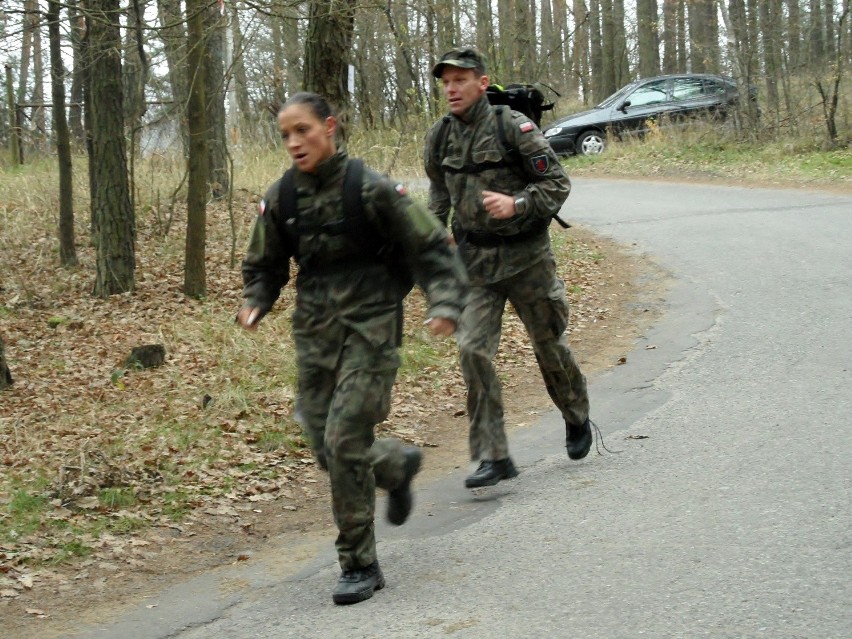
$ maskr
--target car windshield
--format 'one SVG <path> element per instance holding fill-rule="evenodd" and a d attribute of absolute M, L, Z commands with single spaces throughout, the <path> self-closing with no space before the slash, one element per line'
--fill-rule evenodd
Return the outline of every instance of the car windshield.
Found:
<path fill-rule="evenodd" d="M 611 106 L 617 101 L 634 88 L 637 82 L 633 82 L 623 87 L 608 97 L 596 106 L 595 108 L 605 108 Z"/>

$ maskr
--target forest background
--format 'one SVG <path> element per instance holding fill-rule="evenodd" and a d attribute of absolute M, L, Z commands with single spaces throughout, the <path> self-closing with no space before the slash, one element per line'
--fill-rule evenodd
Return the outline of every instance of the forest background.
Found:
<path fill-rule="evenodd" d="M 677 133 L 655 129 L 643 143 L 612 144 L 605 156 L 564 160 L 572 175 L 631 175 L 851 189 L 852 169 L 849 146 L 852 114 L 846 74 L 851 60 L 850 0 L 636 0 L 497 0 L 245 2 L 185 0 L 4 0 L 0 12 L 0 56 L 4 63 L 5 98 L 0 106 L 0 602 L 16 615 L 48 616 L 68 589 L 99 591 L 128 571 L 157 570 L 156 548 L 196 540 L 203 530 L 261 537 L 274 529 L 265 518 L 275 509 L 278 527 L 301 527 L 325 500 L 322 485 L 292 417 L 294 378 L 287 318 L 293 298 L 288 288 L 260 335 L 248 336 L 233 330 L 233 316 L 240 303 L 239 259 L 261 195 L 287 165 L 273 121 L 278 106 L 296 90 L 315 90 L 329 97 L 343 116 L 346 146 L 369 164 L 416 187 L 423 175 L 421 157 L 424 132 L 446 109 L 429 70 L 442 52 L 463 42 L 486 51 L 492 82 L 538 82 L 556 105 L 543 121 L 590 107 L 632 79 L 670 72 L 710 72 L 733 76 L 741 87 L 757 87 L 758 103 L 742 105 L 725 127 L 711 121 Z M 606 355 L 596 365 L 617 365 L 619 358 L 606 342 L 632 334 L 621 323 L 629 308 L 649 310 L 659 300 L 618 248 L 577 230 L 552 235 L 572 306 L 571 342 Z M 425 447 L 446 447 L 450 422 L 463 439 L 463 392 L 451 342 L 432 342 L 422 329 L 422 298 L 416 293 L 408 301 L 405 355 L 391 418 L 379 428 Z M 536 377 L 534 359 L 517 321 L 510 313 L 499 361 L 506 385 L 517 389 Z M 164 366 L 140 371 L 125 360 L 134 346 L 151 343 L 165 346 Z M 511 407 L 522 417 L 548 401 L 529 390 L 530 404 Z"/>

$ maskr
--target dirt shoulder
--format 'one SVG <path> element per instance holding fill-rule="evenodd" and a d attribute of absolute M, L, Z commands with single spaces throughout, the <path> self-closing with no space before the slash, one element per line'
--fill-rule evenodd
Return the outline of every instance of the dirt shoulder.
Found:
<path fill-rule="evenodd" d="M 168 586 L 203 571 L 262 555 L 273 539 L 279 545 L 284 538 L 290 548 L 318 536 L 331 539 L 334 534 L 326 478 L 307 459 L 302 472 L 292 478 L 287 490 L 288 499 L 238 503 L 231 508 L 207 509 L 174 526 L 155 525 L 125 541 L 105 539 L 102 550 L 83 560 L 33 571 L 25 584 L 0 596 L 0 620 L 7 636 L 52 638 L 82 622 L 103 622 L 116 617 L 125 609 L 155 595 Z M 573 228 L 570 235 L 601 259 L 594 259 L 594 272 L 584 275 L 581 307 L 571 327 L 572 349 L 587 377 L 616 366 L 632 348 L 638 338 L 662 312 L 666 277 L 652 261 L 583 228 Z M 531 424 L 541 412 L 552 408 L 524 334 L 509 318 L 498 363 L 504 383 L 507 422 L 515 427 Z M 468 463 L 466 418 L 463 413 L 463 392 L 448 397 L 406 437 L 429 449 L 420 482 L 439 477 Z M 428 389 L 407 389 L 404 401 L 429 405 Z"/>

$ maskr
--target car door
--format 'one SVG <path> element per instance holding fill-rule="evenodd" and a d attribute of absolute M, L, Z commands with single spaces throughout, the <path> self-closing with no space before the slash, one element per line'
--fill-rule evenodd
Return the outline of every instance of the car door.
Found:
<path fill-rule="evenodd" d="M 647 131 L 650 123 L 657 121 L 661 113 L 667 112 L 670 107 L 669 89 L 670 79 L 662 78 L 648 81 L 640 85 L 616 105 L 612 116 L 613 120 L 612 127 L 619 135 L 634 135 L 641 134 Z"/>
<path fill-rule="evenodd" d="M 698 76 L 686 76 L 673 78 L 671 119 L 673 124 L 681 126 L 688 124 L 691 120 L 711 116 L 719 105 L 724 99 L 724 89 L 710 78 Z"/>

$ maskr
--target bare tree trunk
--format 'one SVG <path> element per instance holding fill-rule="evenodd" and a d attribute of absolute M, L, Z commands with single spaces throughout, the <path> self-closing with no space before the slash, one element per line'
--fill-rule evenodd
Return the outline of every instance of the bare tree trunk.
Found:
<path fill-rule="evenodd" d="M 570 33 L 568 22 L 568 7 L 567 0 L 552 0 L 552 12 L 553 28 L 549 48 L 552 60 L 546 59 L 540 61 L 539 69 L 548 69 L 552 63 L 557 68 L 549 74 L 558 92 L 562 94 L 569 94 L 573 97 L 579 96 L 579 83 L 573 63 L 569 41 L 573 42 L 576 49 L 577 43 L 577 32 Z"/>
<path fill-rule="evenodd" d="M 186 48 L 189 77 L 187 115 L 189 133 L 188 162 L 187 211 L 187 230 L 186 234 L 184 294 L 198 299 L 206 294 L 206 207 L 209 176 L 207 138 L 207 128 L 205 89 L 205 60 L 204 14 L 208 10 L 205 0 L 188 0 L 186 6 L 188 23 Z"/>
<path fill-rule="evenodd" d="M 822 99 L 824 117 L 827 135 L 827 149 L 837 148 L 840 143 L 836 121 L 836 116 L 839 102 L 840 88 L 843 73 L 845 53 L 843 43 L 846 29 L 845 24 L 850 17 L 850 7 L 848 2 L 844 7 L 837 25 L 838 41 L 832 49 L 835 54 L 832 66 L 830 80 L 824 84 L 820 78 L 816 79 L 817 88 Z"/>
<path fill-rule="evenodd" d="M 94 290 L 95 296 L 106 297 L 113 294 L 133 291 L 135 287 L 135 224 L 134 213 L 130 203 L 123 118 L 123 93 L 121 61 L 120 0 L 90 0 L 88 9 L 90 13 L 91 93 L 93 156 L 89 161 L 94 162 L 96 189 L 92 196 L 92 203 L 96 224 L 97 250 L 97 274 Z"/>
<path fill-rule="evenodd" d="M 404 33 L 408 33 L 408 9 L 404 6 L 393 7 L 389 0 L 383 10 L 396 46 L 397 55 L 395 61 L 396 76 L 398 80 L 398 87 L 394 112 L 404 116 L 411 112 L 421 113 L 426 101 L 421 88 L 412 54 L 412 46 L 411 39 L 404 37 Z M 411 108 L 411 96 L 415 96 L 415 105 Z M 397 27 L 398 22 L 405 26 L 403 30 Z"/>
<path fill-rule="evenodd" d="M 182 143 L 184 156 L 188 154 L 189 142 L 188 124 L 186 116 L 189 77 L 187 77 L 185 20 L 181 10 L 180 0 L 157 0 L 158 14 L 160 25 L 160 36 L 162 40 L 168 68 L 168 77 L 174 102 L 172 113 L 177 122 L 179 136 Z"/>
<path fill-rule="evenodd" d="M 503 71 L 504 82 L 514 81 L 514 76 L 519 76 L 519 81 L 527 81 L 533 77 L 535 60 L 535 45 L 532 38 L 533 22 L 529 0 L 515 0 L 514 12 L 515 22 L 515 35 L 513 39 L 514 48 L 516 52 L 515 67 Z"/>
<path fill-rule="evenodd" d="M 36 0 L 33 14 L 34 26 L 32 33 L 33 49 L 33 79 L 32 102 L 36 105 L 32 111 L 32 119 L 35 139 L 40 148 L 47 139 L 46 115 L 43 105 L 45 101 L 44 90 L 44 63 L 41 30 L 41 15 Z"/>
<path fill-rule="evenodd" d="M 627 42 L 625 26 L 625 17 L 624 0 L 612 0 L 613 12 L 613 26 L 615 38 L 615 47 L 614 74 L 616 89 L 630 81 L 630 73 L 628 57 Z"/>
<path fill-rule="evenodd" d="M 73 189 L 72 182 L 72 164 L 69 127 L 66 119 L 65 92 L 65 71 L 61 53 L 60 30 L 60 5 L 58 0 L 49 0 L 47 18 L 48 22 L 52 85 L 53 119 L 54 134 L 56 141 L 59 178 L 59 220 L 58 231 L 61 266 L 73 266 L 78 263 L 74 239 Z"/>
<path fill-rule="evenodd" d="M 302 44 L 307 34 L 300 33 L 300 26 L 303 17 L 295 7 L 283 7 L 284 14 L 282 22 L 283 52 L 285 64 L 284 68 L 285 90 L 291 94 L 303 89 L 304 67 L 302 59 L 304 48 Z M 288 93 L 284 93 L 285 98 Z"/>
<path fill-rule="evenodd" d="M 748 12 L 743 0 L 729 0 L 726 7 L 724 0 L 720 0 L 719 5 L 726 26 L 730 56 L 734 64 L 734 75 L 741 96 L 748 96 L 752 81 L 755 56 L 750 37 L 749 21 L 753 19 Z M 742 99 L 738 106 L 738 115 L 740 128 L 749 131 L 755 131 L 758 119 L 756 107 L 750 99 Z"/>
<path fill-rule="evenodd" d="M 759 14 L 759 19 L 763 48 L 763 63 L 766 80 L 767 98 L 767 104 L 775 128 L 777 128 L 780 118 L 780 103 L 778 86 L 780 82 L 780 56 L 777 48 L 781 41 L 781 35 L 780 22 L 782 18 L 781 11 L 781 0 L 766 0 L 760 3 Z"/>
<path fill-rule="evenodd" d="M 19 129 L 16 116 L 17 112 L 14 92 L 12 68 L 10 64 L 5 64 L 6 92 L 9 125 L 10 151 L 10 162 L 12 166 L 16 166 L 22 163 L 21 151 L 20 129 Z"/>
<path fill-rule="evenodd" d="M 604 80 L 605 70 L 604 59 L 604 50 L 602 43 L 601 4 L 600 0 L 589 0 L 590 16 L 590 73 L 593 102 L 600 102 L 610 93 L 609 88 L 611 84 L 606 84 Z"/>
<path fill-rule="evenodd" d="M 285 58 L 284 40 L 290 38 L 285 38 L 283 32 L 290 22 L 281 17 L 274 15 L 270 19 L 270 26 L 272 37 L 272 81 L 274 85 L 273 94 L 273 110 L 277 111 L 286 100 L 288 95 L 296 91 L 301 84 L 301 80 L 294 82 L 295 78 L 291 77 Z"/>
<path fill-rule="evenodd" d="M 715 0 L 692 0 L 688 5 L 688 14 L 691 70 L 696 73 L 713 72 L 718 72 L 718 26 L 715 16 Z"/>
<path fill-rule="evenodd" d="M 491 65 L 490 73 L 498 76 L 504 73 L 509 73 L 515 66 L 516 61 L 514 48 L 512 44 L 512 35 L 515 27 L 513 18 L 514 0 L 498 0 L 498 35 L 499 47 L 495 45 L 495 57 L 487 62 Z"/>
<path fill-rule="evenodd" d="M 666 74 L 676 73 L 678 69 L 677 30 L 677 10 L 678 0 L 663 0 L 663 56 L 662 71 Z"/>
<path fill-rule="evenodd" d="M 786 41 L 788 48 L 788 68 L 792 70 L 797 70 L 802 63 L 802 53 L 801 44 L 802 38 L 799 0 L 786 0 L 787 12 L 787 36 Z"/>
<path fill-rule="evenodd" d="M 329 99 L 333 107 L 338 112 L 338 130 L 341 141 L 344 145 L 348 135 L 349 113 L 348 66 L 354 27 L 354 14 L 357 0 L 346 0 L 334 2 L 330 0 L 311 0 L 305 56 L 304 83 L 305 89 L 322 95 Z"/>
<path fill-rule="evenodd" d="M 211 193 L 214 199 L 222 199 L 230 190 L 230 180 L 226 130 L 225 89 L 225 17 L 221 15 L 218 5 L 214 4 L 211 8 L 209 5 L 204 14 L 205 59 L 203 67 L 204 72 L 207 125 L 208 167 Z"/>
<path fill-rule="evenodd" d="M 138 141 L 142 123 L 142 119 L 147 109 L 145 94 L 145 88 L 148 73 L 147 56 L 144 49 L 144 37 L 142 33 L 144 26 L 144 20 L 139 0 L 132 0 L 128 7 L 127 16 L 126 39 L 124 45 L 124 62 L 123 67 L 124 89 L 124 112 L 126 127 L 129 131 L 131 136 L 131 154 L 133 158 L 138 152 Z"/>
<path fill-rule="evenodd" d="M 92 18 L 90 13 L 84 13 L 83 17 L 84 21 L 83 36 L 80 41 L 82 90 L 83 96 L 83 120 L 86 152 L 89 161 L 87 162 L 88 172 L 89 190 L 92 199 L 97 190 L 97 184 L 96 167 L 94 163 L 95 154 L 93 130 L 93 118 L 92 81 L 93 70 L 92 41 Z M 97 245 L 97 220 L 94 199 L 90 203 L 90 217 L 89 221 L 90 239 L 93 245 Z"/>
<path fill-rule="evenodd" d="M 492 14 L 491 3 L 487 0 L 475 0 L 476 4 L 476 45 L 477 49 L 487 56 L 488 60 L 493 63 L 494 61 L 494 33 L 492 27 Z"/>
<path fill-rule="evenodd" d="M 636 6 L 637 18 L 638 51 L 639 57 L 638 72 L 640 77 L 650 77 L 659 74 L 660 67 L 659 52 L 658 13 L 657 0 L 637 0 Z"/>
<path fill-rule="evenodd" d="M 574 44 L 572 63 L 584 104 L 588 103 L 594 94 L 590 77 L 590 27 L 591 17 L 588 9 L 585 0 L 574 0 L 573 4 L 576 29 L 573 40 Z"/>
<path fill-rule="evenodd" d="M 4 345 L 2 337 L 0 335 L 0 390 L 7 388 L 13 384 L 13 380 L 6 358 Z"/>
<path fill-rule="evenodd" d="M 684 0 L 676 0 L 676 14 L 677 54 L 677 71 L 682 72 L 687 71 L 688 65 L 687 32 L 685 10 L 685 4 Z"/>
<path fill-rule="evenodd" d="M 73 57 L 72 79 L 70 95 L 71 104 L 69 109 L 70 117 L 70 128 L 76 144 L 85 144 L 85 131 L 83 123 L 83 111 L 85 74 L 83 68 L 83 45 L 82 41 L 85 28 L 85 18 L 77 12 L 77 0 L 71 0 L 68 4 L 68 11 Z"/>
<path fill-rule="evenodd" d="M 245 61 L 245 52 L 246 42 L 241 28 L 237 3 L 232 3 L 231 8 L 232 50 L 232 60 L 233 88 L 235 95 L 238 114 L 238 128 L 241 137 L 246 136 L 251 140 L 255 139 L 255 128 L 257 119 L 249 99 L 247 75 Z"/>

